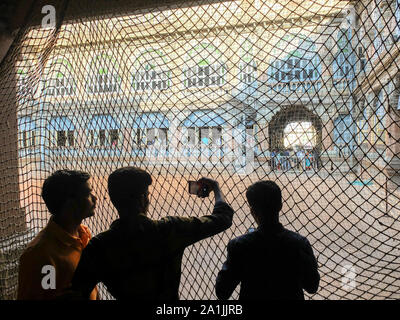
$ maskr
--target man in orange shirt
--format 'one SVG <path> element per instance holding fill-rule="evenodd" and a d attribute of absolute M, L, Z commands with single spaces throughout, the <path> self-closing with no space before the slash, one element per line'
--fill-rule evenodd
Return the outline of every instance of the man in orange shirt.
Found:
<path fill-rule="evenodd" d="M 81 171 L 59 170 L 54 173 L 45 180 L 42 190 L 42 197 L 51 215 L 47 226 L 30 242 L 20 258 L 18 292 L 17 299 L 26 300 L 40 300 L 55 299 L 63 295 L 65 290 L 69 287 L 83 250 L 91 238 L 90 230 L 81 223 L 83 219 L 93 216 L 97 198 L 93 195 L 89 174 Z M 97 296 L 96 287 L 90 294 L 90 299 L 96 300 Z"/>

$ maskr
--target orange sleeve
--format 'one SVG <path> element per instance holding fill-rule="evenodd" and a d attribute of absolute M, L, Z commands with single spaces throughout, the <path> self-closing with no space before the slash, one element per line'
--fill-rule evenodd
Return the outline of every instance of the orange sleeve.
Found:
<path fill-rule="evenodd" d="M 87 247 L 86 246 L 92 237 L 91 233 L 88 227 L 85 226 L 81 224 L 80 227 L 81 227 L 80 231 L 80 236 L 83 246 L 83 247 Z"/>
<path fill-rule="evenodd" d="M 89 299 L 92 300 L 100 300 L 100 297 L 98 296 L 99 292 L 98 291 L 97 286 L 96 286 L 91 293 Z"/>
<path fill-rule="evenodd" d="M 44 276 L 41 271 L 43 266 L 53 264 L 36 250 L 29 250 L 24 252 L 20 258 L 19 270 L 18 277 L 18 283 L 17 300 L 36 300 L 47 299 L 51 298 L 49 290 L 44 290 L 41 283 Z"/>

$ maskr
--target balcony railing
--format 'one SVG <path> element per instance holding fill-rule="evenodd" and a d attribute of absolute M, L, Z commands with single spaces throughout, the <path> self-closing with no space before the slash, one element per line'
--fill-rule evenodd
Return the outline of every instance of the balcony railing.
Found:
<path fill-rule="evenodd" d="M 267 83 L 267 94 L 270 95 L 282 94 L 285 95 L 290 94 L 295 92 L 298 93 L 313 93 L 322 88 L 322 80 L 318 80 L 314 81 L 299 81 L 285 82 Z"/>

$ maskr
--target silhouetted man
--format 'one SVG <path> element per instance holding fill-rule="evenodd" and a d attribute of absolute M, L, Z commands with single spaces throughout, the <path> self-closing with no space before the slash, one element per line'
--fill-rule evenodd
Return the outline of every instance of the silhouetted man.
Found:
<path fill-rule="evenodd" d="M 147 299 L 154 300 L 177 300 L 181 274 L 181 264 L 183 253 L 185 248 L 198 241 L 216 234 L 230 227 L 232 223 L 233 210 L 225 201 L 217 182 L 213 180 L 203 178 L 199 180 L 204 184 L 206 191 L 204 197 L 213 191 L 215 196 L 215 204 L 212 214 L 200 217 L 188 217 L 168 216 L 155 221 L 147 216 L 149 205 L 149 186 L 152 182 L 152 178 L 146 171 L 133 167 L 127 167 L 116 170 L 108 178 L 108 188 L 111 201 L 117 210 L 120 218 L 113 222 L 109 230 L 102 233 L 93 238 L 84 251 L 72 282 L 72 290 L 81 292 L 84 298 L 88 297 L 89 293 L 98 282 L 103 282 L 111 294 L 117 299 L 127 299 L 131 301 Z"/>
<path fill-rule="evenodd" d="M 61 170 L 55 172 L 45 180 L 42 190 L 42 197 L 51 215 L 48 223 L 44 229 L 30 242 L 20 258 L 18 292 L 17 299 L 30 300 L 56 299 L 64 294 L 64 290 L 70 286 L 73 275 L 80 258 L 83 249 L 87 244 L 91 237 L 89 229 L 81 223 L 83 219 L 94 215 L 96 198 L 92 193 L 92 188 L 89 174 L 81 171 Z M 90 299 L 96 299 L 98 290 L 93 287 L 90 293 Z"/>
<path fill-rule="evenodd" d="M 240 300 L 258 300 L 262 299 L 285 300 L 304 300 L 303 288 L 309 293 L 315 293 L 318 288 L 320 278 L 317 268 L 317 263 L 310 245 L 307 239 L 297 233 L 285 229 L 279 222 L 279 212 L 282 206 L 281 190 L 273 181 L 259 181 L 248 188 L 246 194 L 252 215 L 258 225 L 257 229 L 230 241 L 227 247 L 227 259 L 217 277 L 216 282 L 216 294 L 219 299 L 228 299 L 238 284 L 241 283 Z"/>

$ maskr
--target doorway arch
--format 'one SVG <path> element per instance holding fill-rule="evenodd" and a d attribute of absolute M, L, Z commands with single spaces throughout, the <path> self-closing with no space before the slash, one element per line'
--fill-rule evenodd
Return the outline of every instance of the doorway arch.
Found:
<path fill-rule="evenodd" d="M 315 146 L 316 150 L 320 151 L 322 144 L 322 122 L 318 115 L 315 114 L 302 105 L 294 105 L 283 108 L 273 116 L 269 123 L 268 131 L 269 135 L 269 144 L 270 150 L 284 150 L 285 148 L 284 141 L 285 133 L 284 131 L 288 124 L 296 122 L 310 122 L 316 131 L 316 142 Z"/>

